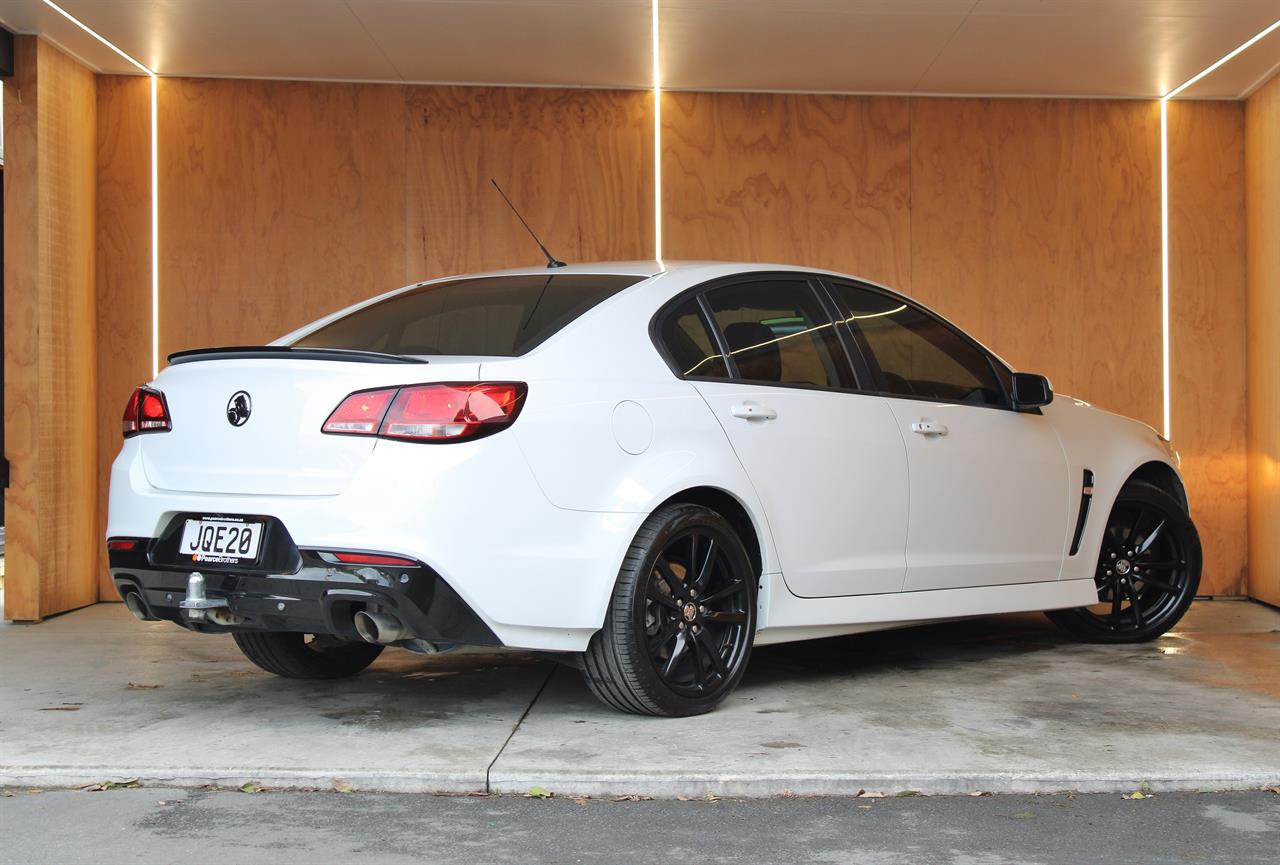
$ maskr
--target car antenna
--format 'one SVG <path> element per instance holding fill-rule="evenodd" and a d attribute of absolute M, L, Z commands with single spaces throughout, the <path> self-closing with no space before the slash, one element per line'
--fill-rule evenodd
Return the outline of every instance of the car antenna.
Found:
<path fill-rule="evenodd" d="M 556 259 L 539 239 L 506 194 L 497 183 L 495 179 L 491 178 L 491 183 L 541 250 L 547 260 L 547 267 L 552 269 L 566 266 L 565 262 Z"/>

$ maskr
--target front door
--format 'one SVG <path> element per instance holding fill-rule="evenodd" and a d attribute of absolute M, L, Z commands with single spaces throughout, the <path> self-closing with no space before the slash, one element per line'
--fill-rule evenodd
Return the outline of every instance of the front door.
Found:
<path fill-rule="evenodd" d="M 1007 393 L 1008 370 L 981 347 L 938 318 L 898 298 L 856 285 L 836 284 L 835 295 L 845 305 L 854 338 L 878 379 L 907 447 L 910 472 L 910 512 L 905 590 L 912 591 L 1036 582 L 1058 579 L 1066 547 L 1070 507 L 1069 474 L 1065 454 L 1055 430 L 1039 411 L 1014 412 Z"/>

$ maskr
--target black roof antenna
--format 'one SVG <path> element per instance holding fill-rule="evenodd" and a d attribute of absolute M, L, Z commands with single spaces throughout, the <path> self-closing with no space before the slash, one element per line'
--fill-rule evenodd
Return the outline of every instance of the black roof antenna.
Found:
<path fill-rule="evenodd" d="M 538 246 L 548 261 L 547 267 L 552 269 L 566 266 L 565 262 L 556 259 L 542 243 L 505 193 L 497 183 L 495 179 L 491 178 L 491 183 L 499 193 L 523 226 Z"/>

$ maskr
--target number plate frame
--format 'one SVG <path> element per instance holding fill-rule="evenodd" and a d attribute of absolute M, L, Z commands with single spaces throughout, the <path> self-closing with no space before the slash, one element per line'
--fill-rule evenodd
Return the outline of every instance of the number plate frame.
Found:
<path fill-rule="evenodd" d="M 185 517 L 178 543 L 178 555 L 180 560 L 190 562 L 194 565 L 239 566 L 256 564 L 260 557 L 267 525 L 260 520 L 229 516 L 200 515 Z"/>

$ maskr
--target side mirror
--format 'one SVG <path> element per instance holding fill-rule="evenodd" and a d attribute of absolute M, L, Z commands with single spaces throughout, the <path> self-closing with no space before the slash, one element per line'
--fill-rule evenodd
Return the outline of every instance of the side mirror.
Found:
<path fill-rule="evenodd" d="M 1031 373 L 1013 372 L 1012 396 L 1015 410 L 1023 411 L 1052 403 L 1053 395 L 1051 386 L 1047 378 L 1041 375 Z"/>

